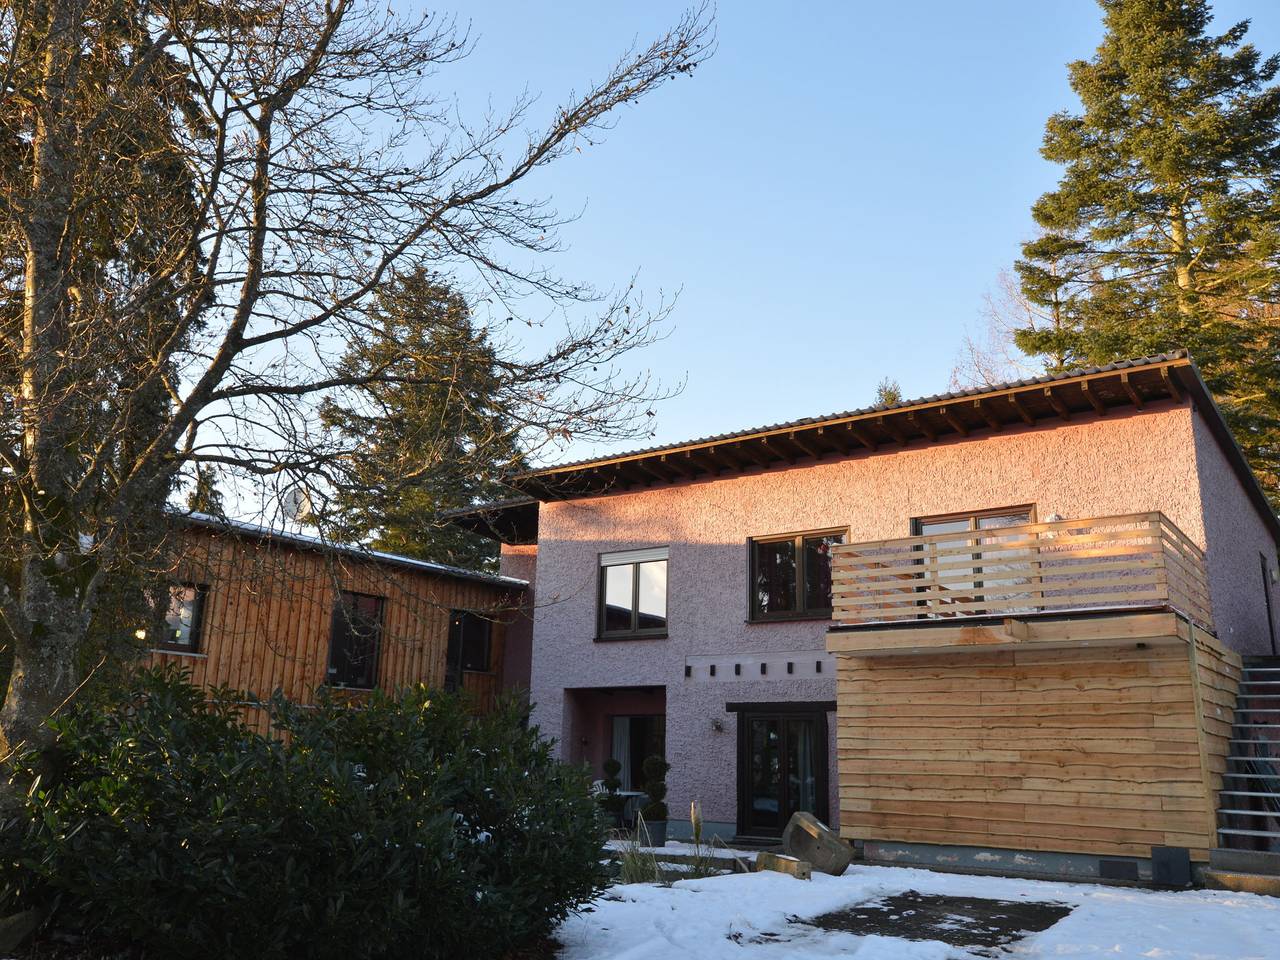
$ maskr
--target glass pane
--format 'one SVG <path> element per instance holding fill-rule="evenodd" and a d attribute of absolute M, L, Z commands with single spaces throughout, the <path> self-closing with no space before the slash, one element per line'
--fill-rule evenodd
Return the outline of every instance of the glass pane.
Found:
<path fill-rule="evenodd" d="M 750 770 L 749 791 L 750 816 L 753 826 L 779 827 L 783 824 L 780 818 L 780 741 L 779 720 L 771 718 L 752 718 L 750 722 L 749 743 L 749 766 Z"/>
<path fill-rule="evenodd" d="M 787 770 L 789 790 L 789 809 L 785 811 L 788 818 L 796 811 L 817 812 L 817 773 L 814 762 L 814 721 L 806 719 L 787 720 Z"/>
<path fill-rule="evenodd" d="M 667 560 L 643 562 L 638 565 L 639 570 L 638 601 L 638 629 L 664 629 L 667 624 L 666 610 L 667 604 Z"/>
<path fill-rule="evenodd" d="M 843 542 L 843 535 L 836 534 L 804 539 L 805 609 L 817 611 L 832 609 L 831 569 L 832 565 L 832 547 Z"/>
<path fill-rule="evenodd" d="M 193 625 L 195 621 L 197 602 L 197 589 L 192 586 L 172 586 L 169 607 L 166 616 L 168 631 L 166 642 L 182 646 L 192 646 Z"/>
<path fill-rule="evenodd" d="M 754 543 L 755 557 L 754 569 L 755 579 L 755 601 L 757 614 L 777 613 L 796 610 L 796 591 L 797 579 L 795 542 L 789 541 Z"/>
<path fill-rule="evenodd" d="M 468 613 L 463 618 L 461 665 L 464 671 L 488 672 L 490 668 L 489 658 L 490 638 L 490 622 L 482 617 Z"/>
<path fill-rule="evenodd" d="M 1005 515 L 983 517 L 979 518 L 977 524 L 979 529 L 994 529 L 1031 523 L 1029 512 L 1024 511 Z"/>
<path fill-rule="evenodd" d="M 632 627 L 633 584 L 634 564 L 623 564 L 602 568 L 605 580 L 604 593 L 604 632 L 630 631 Z"/>

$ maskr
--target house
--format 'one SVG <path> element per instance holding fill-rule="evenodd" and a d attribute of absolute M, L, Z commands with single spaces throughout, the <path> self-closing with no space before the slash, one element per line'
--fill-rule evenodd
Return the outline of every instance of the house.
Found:
<path fill-rule="evenodd" d="M 570 762 L 622 761 L 624 785 L 638 787 L 639 762 L 656 751 L 668 759 L 672 836 L 687 828 L 689 803 L 699 800 L 708 827 L 726 838 L 776 837 L 794 810 L 814 811 L 875 860 L 1075 876 L 1150 876 L 1152 864 L 1225 846 L 1268 847 L 1280 840 L 1280 786 L 1269 764 L 1267 718 L 1280 719 L 1280 704 L 1256 699 L 1280 679 L 1277 642 L 1276 579 L 1280 524 L 1189 357 L 1173 353 L 535 470 L 513 479 L 525 497 L 456 519 L 503 542 L 504 561 L 531 582 L 529 685 L 536 722 Z M 1278 709 L 1234 718 L 1239 689 L 1242 707 Z"/>
<path fill-rule="evenodd" d="M 241 522 L 196 515 L 183 518 L 165 634 L 152 644 L 150 663 L 174 663 L 190 671 L 194 683 L 245 691 L 266 699 L 277 689 L 296 703 L 309 704 L 322 686 L 341 690 L 344 697 L 359 699 L 375 688 L 391 692 L 413 684 L 468 691 L 486 709 L 503 687 L 505 626 L 521 603 L 525 581 L 366 549 L 338 545 L 303 535 Z M 263 716 L 249 707 L 259 724 Z"/>

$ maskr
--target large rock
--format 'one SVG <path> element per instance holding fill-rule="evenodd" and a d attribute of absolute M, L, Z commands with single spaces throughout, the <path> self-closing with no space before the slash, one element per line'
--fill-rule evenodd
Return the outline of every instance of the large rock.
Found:
<path fill-rule="evenodd" d="M 788 855 L 811 863 L 816 870 L 836 876 L 842 875 L 851 862 L 853 855 L 853 849 L 833 831 L 811 814 L 806 812 L 796 812 L 789 821 L 782 835 L 783 848 Z"/>

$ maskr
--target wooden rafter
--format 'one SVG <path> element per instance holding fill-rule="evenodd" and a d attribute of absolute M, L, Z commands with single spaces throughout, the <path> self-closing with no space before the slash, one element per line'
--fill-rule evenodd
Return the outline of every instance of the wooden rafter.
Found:
<path fill-rule="evenodd" d="M 860 426 L 851 423 L 846 425 L 846 428 L 855 439 L 870 451 L 875 452 L 878 448 L 878 443 L 864 430 Z"/>
<path fill-rule="evenodd" d="M 854 449 L 853 439 L 846 431 L 834 430 L 824 426 L 819 426 L 816 431 L 819 439 L 833 444 L 839 452 L 845 455 L 851 454 Z"/>
<path fill-rule="evenodd" d="M 773 465 L 774 461 L 762 453 L 753 443 L 746 441 L 738 441 L 735 445 L 736 449 L 752 462 L 759 466 L 766 467 Z"/>
<path fill-rule="evenodd" d="M 898 428 L 896 424 L 890 419 L 883 416 L 876 417 L 877 426 L 896 441 L 900 446 L 906 446 L 908 442 L 907 438 Z"/>
<path fill-rule="evenodd" d="M 915 412 L 907 414 L 908 421 L 918 430 L 931 442 L 936 442 L 937 438 L 937 433 L 932 426 L 923 416 Z"/>
<path fill-rule="evenodd" d="M 681 457 L 664 454 L 660 458 L 661 464 L 668 468 L 681 477 L 688 479 L 694 478 L 699 475 L 692 462 L 688 457 L 681 458 Z"/>
<path fill-rule="evenodd" d="M 1017 394 L 1009 394 L 1007 397 L 1008 402 L 1011 407 L 1028 426 L 1035 426 L 1037 422 L 1036 418 L 1021 401 Z"/>
<path fill-rule="evenodd" d="M 1143 407 L 1143 398 L 1135 388 L 1131 382 L 1128 371 L 1122 371 L 1120 375 L 1120 380 L 1122 387 L 1135 407 L 1139 409 Z"/>
<path fill-rule="evenodd" d="M 1100 416 L 1105 416 L 1108 411 L 1107 406 L 1092 388 L 1089 380 L 1082 380 L 1080 386 L 1083 394 Z"/>
<path fill-rule="evenodd" d="M 656 468 L 652 463 L 645 459 L 636 459 L 633 463 L 643 472 L 664 483 L 669 483 L 673 478 L 672 474 L 664 472 Z"/>
<path fill-rule="evenodd" d="M 1185 398 L 1182 389 L 1177 383 L 1168 367 L 1163 367 L 1160 372 L 1161 378 L 1169 394 L 1175 403 L 1181 404 Z"/>
<path fill-rule="evenodd" d="M 956 431 L 962 436 L 967 437 L 969 434 L 969 427 L 961 420 L 957 416 L 951 408 L 945 406 L 938 408 L 939 415 Z"/>
<path fill-rule="evenodd" d="M 811 445 L 796 431 L 792 431 L 787 436 L 787 440 L 794 446 L 809 456 L 815 459 L 821 459 L 824 454 Z"/>
<path fill-rule="evenodd" d="M 994 414 L 985 402 L 980 398 L 973 401 L 974 408 L 993 430 L 998 432 L 1003 429 L 1004 423 L 997 417 Z"/>
<path fill-rule="evenodd" d="M 1071 417 L 1070 412 L 1061 399 L 1053 390 L 1052 386 L 1045 386 L 1044 391 L 1045 397 L 1054 410 L 1063 421 L 1069 421 Z"/>

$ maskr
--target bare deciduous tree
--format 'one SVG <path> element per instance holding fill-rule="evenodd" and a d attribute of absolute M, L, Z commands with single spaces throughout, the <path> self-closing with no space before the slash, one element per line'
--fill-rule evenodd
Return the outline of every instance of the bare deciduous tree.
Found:
<path fill-rule="evenodd" d="M 432 269 L 483 305 L 507 380 L 505 401 L 529 448 L 564 438 L 609 439 L 647 434 L 653 383 L 620 371 L 619 358 L 656 337 L 667 303 L 645 309 L 631 293 L 608 294 L 556 277 L 537 262 L 556 247 L 557 213 L 521 191 L 529 175 L 600 137 L 618 110 L 695 67 L 710 51 L 709 17 L 695 9 L 655 42 L 625 54 L 598 84 L 566 101 L 538 128 L 531 96 L 473 126 L 430 90 L 434 72 L 468 54 L 467 32 L 432 15 L 406 20 L 360 0 L 9 0 L 0 3 L 0 264 L 0 503 L 12 510 L 0 524 L 0 555 L 13 559 L 0 586 L 0 615 L 14 659 L 0 724 L 9 748 L 48 743 L 47 719 L 83 684 L 86 635 L 114 575 L 154 566 L 162 537 L 154 520 L 177 478 L 210 467 L 269 484 L 302 482 L 322 488 L 347 482 L 353 438 L 324 428 L 318 406 L 388 374 L 378 367 L 355 370 L 339 362 L 348 345 L 370 336 L 375 291 L 403 269 Z"/>

